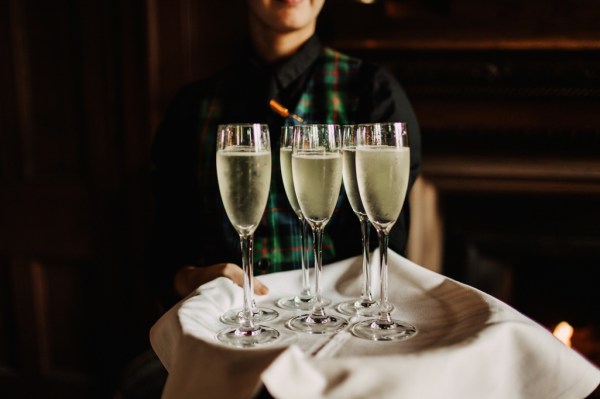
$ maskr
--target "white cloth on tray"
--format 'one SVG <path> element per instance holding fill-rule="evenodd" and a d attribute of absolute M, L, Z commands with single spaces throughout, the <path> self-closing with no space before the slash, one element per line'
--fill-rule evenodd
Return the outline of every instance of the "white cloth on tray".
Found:
<path fill-rule="evenodd" d="M 347 331 L 332 335 L 314 335 L 291 332 L 284 323 L 297 313 L 277 308 L 275 304 L 280 297 L 300 292 L 301 278 L 299 271 L 276 273 L 259 277 L 271 290 L 267 296 L 256 296 L 257 304 L 277 309 L 280 315 L 275 321 L 264 323 L 278 329 L 282 335 L 279 344 L 259 349 L 240 349 L 224 346 L 215 339 L 215 332 L 227 327 L 219 321 L 219 315 L 233 307 L 241 307 L 243 290 L 225 278 L 219 278 L 202 286 L 163 315 L 151 329 L 150 336 L 152 347 L 169 372 L 162 398 L 252 398 L 264 384 L 274 397 L 283 399 L 308 398 L 314 399 L 395 398 L 413 397 L 418 398 L 585 398 L 600 384 L 600 370 L 575 351 L 565 346 L 546 329 L 502 302 L 480 291 L 428 270 L 389 250 L 389 297 L 395 307 L 392 316 L 416 325 L 419 333 L 408 341 L 392 342 L 373 342 L 354 337 Z M 360 292 L 362 265 L 360 256 L 324 266 L 322 293 L 335 304 L 358 296 Z M 378 250 L 372 256 L 374 269 L 378 268 Z M 340 316 L 331 305 L 326 311 Z"/>

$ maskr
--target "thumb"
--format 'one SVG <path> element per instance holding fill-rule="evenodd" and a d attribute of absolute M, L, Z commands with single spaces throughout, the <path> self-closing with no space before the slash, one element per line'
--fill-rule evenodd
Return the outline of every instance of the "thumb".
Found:
<path fill-rule="evenodd" d="M 254 293 L 258 295 L 264 295 L 268 294 L 269 290 L 269 288 L 259 280 L 255 277 L 253 280 L 254 289 Z"/>

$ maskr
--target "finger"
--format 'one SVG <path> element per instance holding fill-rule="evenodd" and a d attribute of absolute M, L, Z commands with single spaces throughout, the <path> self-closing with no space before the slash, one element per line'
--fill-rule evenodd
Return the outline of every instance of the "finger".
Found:
<path fill-rule="evenodd" d="M 243 283 L 244 277 L 243 270 L 238 266 L 231 263 L 225 265 L 223 275 L 231 279 L 235 283 L 243 288 Z M 257 279 L 253 278 L 254 293 L 258 295 L 266 295 L 269 291 L 268 287 Z"/>
<path fill-rule="evenodd" d="M 269 290 L 268 287 L 259 280 L 257 278 L 253 278 L 254 284 L 254 293 L 258 295 L 264 295 L 268 294 Z"/>

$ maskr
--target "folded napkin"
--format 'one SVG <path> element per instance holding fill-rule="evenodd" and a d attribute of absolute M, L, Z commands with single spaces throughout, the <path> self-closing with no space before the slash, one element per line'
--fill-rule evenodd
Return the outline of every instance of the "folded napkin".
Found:
<path fill-rule="evenodd" d="M 600 384 L 600 371 L 575 351 L 565 346 L 544 328 L 505 304 L 475 289 L 423 268 L 390 251 L 389 256 L 389 297 L 395 308 L 393 316 L 417 326 L 419 332 L 414 338 L 399 342 L 373 342 L 354 337 L 347 331 L 325 336 L 292 333 L 283 324 L 296 313 L 278 309 L 281 317 L 267 324 L 276 328 L 283 334 L 280 343 L 263 349 L 238 349 L 225 346 L 215 340 L 215 333 L 226 326 L 218 321 L 220 314 L 233 307 L 241 307 L 243 290 L 223 277 L 204 285 L 170 310 L 152 327 L 150 335 L 153 348 L 169 372 L 163 398 L 194 398 L 198 397 L 249 398 L 264 384 L 274 397 L 283 399 L 306 398 L 402 398 L 584 398 Z M 326 266 L 323 275 L 323 293 L 335 303 L 358 296 L 360 288 L 361 259 L 357 257 Z M 269 295 L 255 298 L 260 305 L 275 308 L 277 298 L 300 292 L 300 272 L 292 271 L 259 277 L 270 289 Z M 328 312 L 338 315 L 331 307 Z M 378 259 L 377 250 L 372 259 Z"/>
<path fill-rule="evenodd" d="M 219 321 L 219 316 L 227 310 L 242 303 L 242 291 L 227 278 L 219 278 L 202 286 L 193 294 L 178 304 L 157 321 L 151 330 L 150 337 L 153 348 L 163 364 L 170 373 L 163 394 L 163 398 L 248 398 L 253 396 L 261 386 L 260 374 L 287 346 L 275 345 L 262 349 L 250 349 L 242 350 L 220 344 L 215 337 L 216 332 L 227 327 Z"/>

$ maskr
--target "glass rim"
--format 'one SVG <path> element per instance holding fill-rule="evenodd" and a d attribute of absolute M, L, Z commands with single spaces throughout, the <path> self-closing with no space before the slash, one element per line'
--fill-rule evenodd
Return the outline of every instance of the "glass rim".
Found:
<path fill-rule="evenodd" d="M 351 125 L 346 129 L 344 131 L 344 145 L 346 142 L 346 133 L 350 133 L 350 137 L 354 136 L 355 142 L 350 145 L 346 145 L 346 148 L 353 148 L 352 144 L 356 147 L 372 146 L 383 147 L 410 148 L 408 129 L 406 122 L 381 122 L 379 123 L 367 123 Z M 362 139 L 365 134 L 370 135 L 370 133 L 387 137 L 397 136 L 396 140 L 387 140 L 379 139 L 377 144 L 373 143 L 368 144 Z"/>
<path fill-rule="evenodd" d="M 270 134 L 268 124 L 254 123 L 229 123 L 225 124 L 219 124 L 216 130 L 216 148 L 218 152 L 230 147 L 243 147 L 245 146 L 254 148 L 254 152 L 271 151 Z"/>
<path fill-rule="evenodd" d="M 390 125 L 394 126 L 397 125 L 402 126 L 406 126 L 408 122 L 395 121 L 397 122 L 379 122 L 361 123 L 357 123 L 345 124 L 342 126 L 347 127 L 370 127 L 379 125 L 381 126 L 386 125 Z"/>
<path fill-rule="evenodd" d="M 294 129 L 297 128 L 303 128 L 308 127 L 306 128 L 325 127 L 331 127 L 329 126 L 337 127 L 341 127 L 344 125 L 337 123 L 313 123 L 309 124 L 305 124 L 295 125 L 288 126 Z"/>
<path fill-rule="evenodd" d="M 228 123 L 218 124 L 218 130 L 219 130 L 226 127 L 254 127 L 258 126 L 263 127 L 268 127 L 268 124 L 264 123 L 256 123 L 246 122 L 244 123 Z"/>

